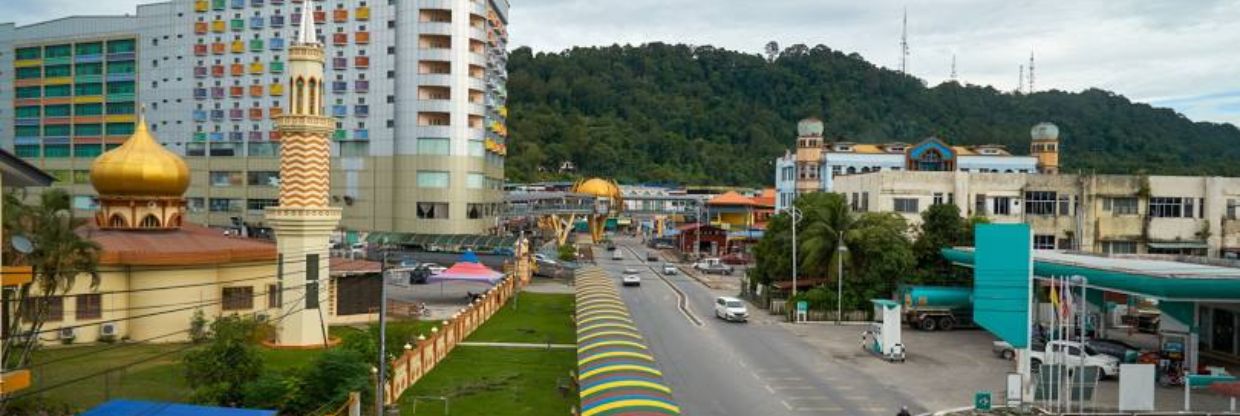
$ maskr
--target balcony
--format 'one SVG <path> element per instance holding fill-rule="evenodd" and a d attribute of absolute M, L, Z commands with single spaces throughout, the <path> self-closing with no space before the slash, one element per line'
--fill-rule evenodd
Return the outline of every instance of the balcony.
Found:
<path fill-rule="evenodd" d="M 360 31 L 355 34 L 355 43 L 360 44 L 370 44 L 370 32 L 366 31 Z"/>
<path fill-rule="evenodd" d="M 264 4 L 264 0 L 251 0 L 251 6 L 254 7 L 262 7 Z"/>
<path fill-rule="evenodd" d="M 244 141 L 245 136 L 245 132 L 235 131 L 233 132 L 228 132 L 228 141 L 237 142 Z"/>
<path fill-rule="evenodd" d="M 230 49 L 232 53 L 236 54 L 245 53 L 245 42 L 240 40 L 236 40 L 231 43 Z"/>
<path fill-rule="evenodd" d="M 348 107 L 345 105 L 333 105 L 331 108 L 331 116 L 339 118 L 347 117 L 348 113 Z"/>
<path fill-rule="evenodd" d="M 203 122 L 207 121 L 208 115 L 207 111 L 203 110 L 193 110 L 193 121 L 198 122 Z"/>
<path fill-rule="evenodd" d="M 261 98 L 263 95 L 263 85 L 253 85 L 249 87 L 249 96 L 253 98 Z"/>
<path fill-rule="evenodd" d="M 342 129 L 338 129 L 333 132 L 331 139 L 336 141 L 345 140 L 347 137 L 347 131 Z"/>
<path fill-rule="evenodd" d="M 227 22 L 220 20 L 216 20 L 211 22 L 211 31 L 217 33 L 224 33 L 227 29 Z"/>
<path fill-rule="evenodd" d="M 251 120 L 258 121 L 263 119 L 264 114 L 262 108 L 253 108 L 249 110 L 249 119 Z"/>
<path fill-rule="evenodd" d="M 194 2 L 194 11 L 200 13 L 205 12 L 209 10 L 210 6 L 209 2 L 205 0 L 198 0 Z"/>
<path fill-rule="evenodd" d="M 282 28 L 285 23 L 285 19 L 283 15 L 273 15 L 269 17 L 270 23 L 269 25 L 273 28 Z"/>
<path fill-rule="evenodd" d="M 334 45 L 348 45 L 348 33 L 332 33 L 332 41 Z"/>
<path fill-rule="evenodd" d="M 354 117 L 368 117 L 370 113 L 369 110 L 369 105 L 354 105 Z"/>
<path fill-rule="evenodd" d="M 367 56 L 356 56 L 354 59 L 354 66 L 359 69 L 370 68 L 370 58 Z"/>
<path fill-rule="evenodd" d="M 333 93 L 345 93 L 348 89 L 348 81 L 332 81 L 332 89 L 331 87 Z"/>
<path fill-rule="evenodd" d="M 260 52 L 264 50 L 264 41 L 261 39 L 251 39 L 249 42 L 249 48 L 251 52 Z"/>
<path fill-rule="evenodd" d="M 264 136 L 263 132 L 259 131 L 252 131 L 248 133 L 248 140 L 252 142 L 263 141 Z"/>
<path fill-rule="evenodd" d="M 245 6 L 245 0 L 232 0 L 231 3 L 231 7 L 235 9 L 243 9 Z"/>
<path fill-rule="evenodd" d="M 266 23 L 266 19 L 261 16 L 251 16 L 250 19 L 250 29 L 262 29 Z"/>
<path fill-rule="evenodd" d="M 198 142 L 206 141 L 207 139 L 207 133 L 203 132 L 197 132 L 193 134 L 192 139 L 193 141 Z"/>
<path fill-rule="evenodd" d="M 430 35 L 442 35 L 443 38 L 448 38 L 452 34 L 451 23 L 445 22 L 428 21 L 426 22 L 418 22 L 418 31 L 423 34 L 422 38 L 425 39 Z M 423 48 L 427 48 L 427 46 L 420 46 Z"/>
<path fill-rule="evenodd" d="M 280 83 L 271 83 L 268 88 L 270 96 L 283 96 L 283 91 L 284 85 Z"/>
<path fill-rule="evenodd" d="M 238 63 L 230 65 L 230 74 L 235 77 L 244 75 L 245 71 L 245 65 Z"/>
<path fill-rule="evenodd" d="M 285 39 L 276 37 L 278 38 L 271 38 L 268 43 L 270 50 L 283 50 L 285 47 Z"/>
<path fill-rule="evenodd" d="M 326 22 L 326 11 L 314 11 L 313 15 L 313 19 L 315 24 L 322 24 Z"/>
<path fill-rule="evenodd" d="M 332 13 L 333 21 L 337 23 L 344 23 L 348 21 L 348 17 L 349 13 L 347 9 L 335 9 Z"/>
<path fill-rule="evenodd" d="M 213 65 L 211 68 L 211 75 L 218 78 L 223 77 L 225 73 L 225 69 L 223 65 Z"/>
<path fill-rule="evenodd" d="M 274 74 L 283 73 L 284 71 L 284 62 L 280 61 L 272 61 L 269 65 L 269 71 Z"/>
<path fill-rule="evenodd" d="M 225 95 L 225 89 L 222 87 L 211 87 L 211 97 L 214 99 L 223 99 Z"/>
<path fill-rule="evenodd" d="M 208 45 L 204 44 L 194 44 L 193 47 L 193 52 L 195 56 L 204 56 L 208 54 Z"/>
<path fill-rule="evenodd" d="M 249 73 L 253 75 L 261 75 L 264 70 L 264 65 L 260 62 L 252 62 L 249 66 Z"/>
<path fill-rule="evenodd" d="M 361 21 L 365 21 L 370 19 L 370 15 L 371 11 L 368 6 L 360 6 L 355 9 L 355 19 Z"/>
<path fill-rule="evenodd" d="M 241 31 L 245 28 L 245 23 L 243 19 L 231 19 L 229 22 L 229 27 L 232 31 L 236 32 Z"/>
<path fill-rule="evenodd" d="M 107 54 L 107 62 L 128 61 L 133 61 L 137 55 L 133 52 L 118 52 Z M 50 62 L 47 63 L 50 64 Z"/>
<path fill-rule="evenodd" d="M 193 91 L 193 98 L 201 100 L 202 99 L 206 99 L 208 95 L 207 88 L 195 88 Z"/>
<path fill-rule="evenodd" d="M 212 121 L 222 121 L 224 118 L 225 114 L 223 110 L 211 110 L 210 113 L 210 117 Z"/>
<path fill-rule="evenodd" d="M 355 80 L 354 83 L 354 90 L 357 92 L 368 92 L 369 90 L 370 84 L 369 80 Z"/>
<path fill-rule="evenodd" d="M 274 118 L 279 116 L 283 114 L 283 109 L 280 107 L 271 107 L 267 110 L 271 118 Z"/>
<path fill-rule="evenodd" d="M 336 57 L 332 59 L 332 69 L 348 69 L 348 59 L 343 57 Z"/>
<path fill-rule="evenodd" d="M 217 142 L 224 141 L 225 137 L 224 133 L 220 132 L 211 132 L 213 133 L 209 133 L 208 137 L 209 141 Z"/>
<path fill-rule="evenodd" d="M 229 109 L 229 120 L 240 120 L 244 118 L 245 114 L 244 110 L 240 109 Z"/>
<path fill-rule="evenodd" d="M 206 22 L 196 22 L 194 25 L 194 33 L 199 35 L 206 34 L 209 30 L 209 24 Z"/>
<path fill-rule="evenodd" d="M 203 78 L 207 77 L 208 73 L 208 69 L 207 67 L 203 67 L 199 66 L 201 67 L 195 67 L 194 70 L 194 77 L 197 78 Z"/>
<path fill-rule="evenodd" d="M 221 42 L 216 42 L 211 45 L 211 53 L 215 55 L 224 55 L 227 51 L 227 45 Z"/>
<path fill-rule="evenodd" d="M 238 86 L 230 86 L 229 89 L 229 96 L 233 98 L 241 98 L 244 94 L 244 87 Z"/>

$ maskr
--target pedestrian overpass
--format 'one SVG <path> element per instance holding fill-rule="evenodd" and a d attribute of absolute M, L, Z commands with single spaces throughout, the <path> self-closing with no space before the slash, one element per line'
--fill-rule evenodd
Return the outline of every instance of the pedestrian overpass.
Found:
<path fill-rule="evenodd" d="M 544 191 L 540 192 L 511 192 L 505 196 L 505 205 L 500 215 L 504 219 L 529 218 L 535 221 L 540 229 L 550 232 L 556 237 L 557 244 L 564 244 L 575 223 L 580 219 L 601 216 L 623 214 L 635 219 L 650 219 L 654 221 L 657 233 L 661 233 L 665 221 L 675 217 L 701 217 L 705 208 L 705 203 L 711 195 L 645 195 L 623 196 L 617 201 L 612 198 L 593 194 L 567 191 Z"/>

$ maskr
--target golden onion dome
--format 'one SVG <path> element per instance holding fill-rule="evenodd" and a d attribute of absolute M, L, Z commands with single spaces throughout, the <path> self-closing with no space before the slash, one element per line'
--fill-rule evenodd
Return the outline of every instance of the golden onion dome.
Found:
<path fill-rule="evenodd" d="M 574 187 L 573 192 L 578 193 L 591 195 L 597 197 L 617 198 L 620 194 L 618 187 L 610 181 L 599 178 L 592 178 L 579 183 Z"/>
<path fill-rule="evenodd" d="M 93 187 L 102 196 L 136 196 L 181 197 L 189 186 L 190 178 L 188 166 L 184 160 L 158 143 L 148 130 L 144 116 L 140 116 L 134 134 L 119 147 L 104 153 L 95 159 L 92 165 L 90 176 Z"/>

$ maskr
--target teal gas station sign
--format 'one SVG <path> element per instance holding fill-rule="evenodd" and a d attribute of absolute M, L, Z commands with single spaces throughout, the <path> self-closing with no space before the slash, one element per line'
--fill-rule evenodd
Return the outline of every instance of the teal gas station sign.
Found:
<path fill-rule="evenodd" d="M 1030 317 L 1030 298 L 1032 290 L 1032 235 L 1028 224 L 980 224 L 975 228 L 974 299 L 974 318 L 976 323 L 1018 349 L 1027 347 L 1029 343 Z"/>

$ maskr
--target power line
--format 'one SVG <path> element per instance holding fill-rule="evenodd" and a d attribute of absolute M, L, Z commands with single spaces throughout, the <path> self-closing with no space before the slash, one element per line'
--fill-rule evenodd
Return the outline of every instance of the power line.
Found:
<path fill-rule="evenodd" d="M 38 394 L 89 379 L 97 376 L 104 375 L 111 372 L 128 368 L 143 362 L 183 352 L 199 345 L 191 343 L 183 347 L 170 351 L 158 354 L 154 356 L 145 357 L 141 360 L 123 365 L 108 368 L 104 370 L 86 375 L 52 385 L 32 390 L 28 390 L 18 395 L 7 398 L 6 400 L 18 399 Z M 296 311 L 291 311 L 276 319 L 275 322 L 279 322 Z"/>
<path fill-rule="evenodd" d="M 199 304 L 181 308 L 162 311 L 151 313 L 106 320 L 95 321 L 90 323 L 64 326 L 60 326 L 54 329 L 24 332 L 0 338 L 0 342 L 16 337 L 26 337 L 59 331 L 65 329 L 79 328 L 109 323 L 122 322 L 131 320 L 151 317 L 171 313 L 180 312 L 207 306 L 223 303 L 224 299 L 222 298 L 215 300 L 206 302 Z M 309 284 L 304 285 L 292 286 L 282 290 L 285 290 L 308 286 Z"/>
<path fill-rule="evenodd" d="M 192 328 L 187 328 L 178 331 L 154 336 L 140 340 L 123 343 L 121 343 L 101 349 L 88 351 L 84 353 L 62 357 L 56 359 L 33 364 L 27 368 L 31 369 L 45 366 L 59 362 L 67 361 L 82 357 L 125 347 L 140 345 L 151 341 L 185 333 L 191 332 Z M 307 297 L 309 293 L 304 293 L 299 298 L 292 301 L 291 304 L 299 303 Z M 262 314 L 262 311 L 253 311 L 255 317 Z M 289 290 L 296 287 L 290 287 L 282 290 Z"/>

